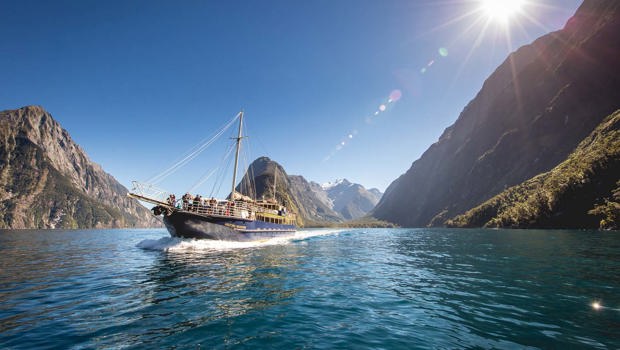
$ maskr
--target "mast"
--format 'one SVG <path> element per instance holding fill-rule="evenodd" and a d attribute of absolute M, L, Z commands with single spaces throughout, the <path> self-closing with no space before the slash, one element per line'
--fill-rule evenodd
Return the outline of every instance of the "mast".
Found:
<path fill-rule="evenodd" d="M 234 200 L 234 196 L 236 184 L 237 171 L 238 163 L 238 159 L 240 151 L 240 147 L 242 138 L 243 138 L 241 134 L 242 133 L 243 111 L 240 111 L 238 115 L 239 117 L 239 123 L 238 136 L 234 139 L 236 139 L 236 152 L 234 166 L 233 178 L 232 183 L 231 200 Z"/>

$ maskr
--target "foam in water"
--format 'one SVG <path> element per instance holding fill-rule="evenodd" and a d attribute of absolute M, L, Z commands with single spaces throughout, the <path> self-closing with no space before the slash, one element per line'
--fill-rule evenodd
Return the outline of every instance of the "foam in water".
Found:
<path fill-rule="evenodd" d="M 289 244 L 292 242 L 304 240 L 312 237 L 336 234 L 344 230 L 340 229 L 320 229 L 318 230 L 308 230 L 298 231 L 293 235 L 285 237 L 278 237 L 262 240 L 246 242 L 211 240 L 184 239 L 171 237 L 164 237 L 156 240 L 152 239 L 147 239 L 138 243 L 137 247 L 145 250 L 170 251 L 174 252 L 177 251 L 215 250 L 224 250 L 250 248 L 274 245 L 280 245 Z"/>

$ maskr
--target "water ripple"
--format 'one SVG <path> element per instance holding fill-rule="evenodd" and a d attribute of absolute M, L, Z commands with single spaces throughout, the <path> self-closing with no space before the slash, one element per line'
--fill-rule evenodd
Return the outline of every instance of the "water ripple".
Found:
<path fill-rule="evenodd" d="M 163 230 L 23 231 L 0 231 L 0 348 L 20 349 L 161 348 L 326 348 L 330 349 L 523 348 L 620 348 L 620 324 L 620 245 L 617 233 L 566 231 L 438 230 L 368 230 L 303 230 L 295 238 L 246 244 L 170 239 Z M 595 300 L 602 306 L 597 309 L 591 306 Z"/>

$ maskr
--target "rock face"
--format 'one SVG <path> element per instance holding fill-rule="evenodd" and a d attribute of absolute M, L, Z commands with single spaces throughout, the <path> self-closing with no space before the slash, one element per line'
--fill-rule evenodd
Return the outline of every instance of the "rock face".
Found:
<path fill-rule="evenodd" d="M 567 157 L 603 120 L 620 106 L 620 2 L 613 0 L 586 0 L 562 30 L 544 36 L 511 54 L 485 82 L 480 92 L 465 108 L 455 123 L 446 129 L 440 139 L 415 161 L 409 170 L 390 185 L 372 215 L 380 219 L 411 227 L 443 225 L 445 221 L 482 203 L 507 188 L 518 184 L 555 167 Z"/>
<path fill-rule="evenodd" d="M 539 175 L 521 184 L 508 189 L 477 207 L 447 222 L 448 227 L 499 227 L 522 228 L 553 228 L 614 229 L 620 228 L 620 109 L 603 121 L 577 148 L 566 160 L 550 171 Z"/>
<path fill-rule="evenodd" d="M 348 180 L 342 179 L 334 182 L 326 184 L 321 187 L 326 193 L 332 208 L 337 212 L 346 220 L 350 220 L 363 217 L 375 207 L 382 195 L 380 191 L 376 189 L 366 190 L 362 185 L 349 182 Z"/>
<path fill-rule="evenodd" d="M 146 227 L 161 226 L 160 222 L 145 208 L 136 201 L 127 197 L 127 190 L 110 175 L 103 171 L 100 166 L 90 161 L 84 151 L 73 141 L 68 133 L 43 108 L 36 106 L 30 106 L 19 109 L 0 112 L 0 217 L 0 228 L 101 228 L 124 227 Z"/>
<path fill-rule="evenodd" d="M 260 157 L 251 164 L 238 187 L 237 191 L 258 199 L 269 199 L 274 197 L 274 178 L 276 182 L 276 198 L 299 215 L 299 224 L 306 226 L 319 226 L 336 222 L 341 222 L 363 216 L 378 202 L 377 192 L 380 197 L 380 192 L 374 188 L 374 193 L 365 190 L 361 185 L 353 184 L 345 180 L 340 181 L 325 188 L 317 183 L 307 181 L 303 176 L 287 174 L 281 165 L 266 157 Z"/>

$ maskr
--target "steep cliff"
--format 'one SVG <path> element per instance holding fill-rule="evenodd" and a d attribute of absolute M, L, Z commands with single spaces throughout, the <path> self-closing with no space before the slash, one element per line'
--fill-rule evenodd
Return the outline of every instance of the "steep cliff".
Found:
<path fill-rule="evenodd" d="M 477 207 L 447 222 L 448 227 L 482 227 L 539 228 L 589 228 L 616 229 L 620 228 L 620 110 L 604 120 L 577 148 L 566 160 L 550 171 L 539 175 L 521 184 L 508 189 Z"/>
<path fill-rule="evenodd" d="M 433 144 L 411 167 L 408 171 L 391 184 L 371 215 L 404 226 L 441 225 L 448 219 L 469 210 L 504 190 L 551 169 L 567 158 L 577 145 L 597 127 L 604 118 L 620 107 L 620 19 L 620 2 L 612 0 L 586 0 L 562 30 L 547 35 L 516 51 L 486 80 L 477 96 L 467 105 L 454 124 L 447 128 L 437 143 Z"/>
<path fill-rule="evenodd" d="M 149 227 L 162 225 L 150 212 L 136 201 L 126 197 L 127 190 L 110 175 L 103 171 L 100 166 L 90 161 L 85 153 L 71 138 L 68 132 L 61 127 L 43 107 L 29 106 L 19 109 L 0 112 L 0 217 L 0 228 L 96 228 L 123 227 Z"/>

